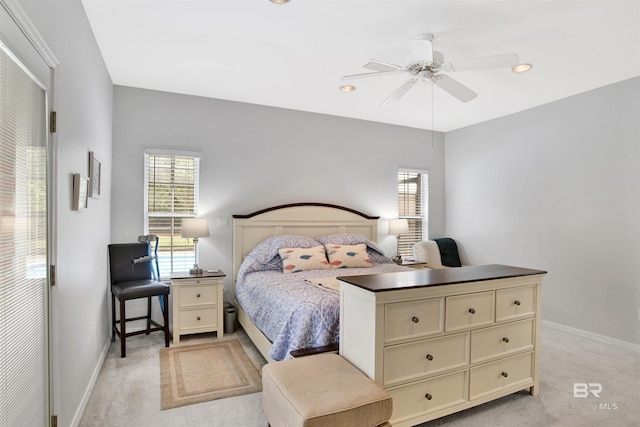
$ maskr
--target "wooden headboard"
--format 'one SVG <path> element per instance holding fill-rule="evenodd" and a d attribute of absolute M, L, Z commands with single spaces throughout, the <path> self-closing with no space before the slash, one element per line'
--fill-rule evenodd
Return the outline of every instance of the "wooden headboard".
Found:
<path fill-rule="evenodd" d="M 377 241 L 377 227 L 379 216 L 369 216 L 360 212 L 341 206 L 319 203 L 298 203 L 278 206 L 265 209 L 246 215 L 233 215 L 233 283 L 235 284 L 239 267 L 246 255 L 259 243 L 269 237 L 277 235 L 290 234 L 302 235 L 314 238 L 320 236 L 338 233 L 358 233 L 375 242 Z"/>

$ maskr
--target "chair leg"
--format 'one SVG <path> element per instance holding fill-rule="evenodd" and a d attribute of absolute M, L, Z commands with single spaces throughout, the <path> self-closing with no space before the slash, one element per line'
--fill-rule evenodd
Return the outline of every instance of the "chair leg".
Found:
<path fill-rule="evenodd" d="M 112 327 L 111 334 L 111 342 L 115 342 L 116 336 L 116 317 L 115 312 L 116 314 L 115 307 L 115 297 L 112 293 L 111 298 L 112 305 L 111 310 L 112 318 L 111 323 Z"/>
<path fill-rule="evenodd" d="M 163 311 L 164 325 L 165 343 L 165 347 L 169 347 L 169 343 L 171 338 L 171 335 L 169 329 L 169 314 L 168 299 L 168 295 L 165 295 L 163 299 Z"/>
<path fill-rule="evenodd" d="M 151 324 L 151 313 L 152 297 L 148 297 L 147 306 L 148 311 L 147 309 L 146 327 L 146 331 L 145 335 L 149 335 L 150 334 Z"/>
<path fill-rule="evenodd" d="M 126 323 L 125 304 L 125 300 L 119 300 L 120 308 L 120 329 L 121 351 L 121 358 L 126 358 Z"/>

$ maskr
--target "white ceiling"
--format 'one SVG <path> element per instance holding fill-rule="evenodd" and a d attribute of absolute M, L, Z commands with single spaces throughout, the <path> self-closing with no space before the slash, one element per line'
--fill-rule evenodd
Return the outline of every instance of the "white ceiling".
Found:
<path fill-rule="evenodd" d="M 346 93 L 339 91 L 342 75 L 368 72 L 361 67 L 371 58 L 402 65 L 410 52 L 407 40 L 423 33 L 434 34 L 434 49 L 443 53 L 448 60 L 516 52 L 522 62 L 532 63 L 534 67 L 529 73 L 516 74 L 507 69 L 463 71 L 449 74 L 480 95 L 469 103 L 462 103 L 436 87 L 433 94 L 434 130 L 447 131 L 499 117 L 640 75 L 640 1 L 527 1 L 519 0 L 503 1 L 293 0 L 281 6 L 266 0 L 185 0 L 163 1 L 139 0 L 82 0 L 99 46 L 114 84 L 320 113 L 431 130 L 431 85 L 424 84 L 412 89 L 396 104 L 382 108 L 378 106 L 408 77 L 390 76 L 349 81 L 357 86 L 356 92 Z"/>

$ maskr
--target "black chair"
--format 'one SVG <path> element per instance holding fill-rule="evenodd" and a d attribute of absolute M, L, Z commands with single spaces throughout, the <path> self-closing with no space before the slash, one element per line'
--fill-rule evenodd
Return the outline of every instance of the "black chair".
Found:
<path fill-rule="evenodd" d="M 151 332 L 158 331 L 164 331 L 165 337 L 165 346 L 169 347 L 171 336 L 169 329 L 168 312 L 168 296 L 170 292 L 169 285 L 154 279 L 153 266 L 154 256 L 150 255 L 150 243 L 140 243 L 109 244 L 110 275 L 112 298 L 112 343 L 117 335 L 121 341 L 121 358 L 126 357 L 126 338 L 143 333 L 147 335 Z M 126 300 L 147 298 L 147 315 L 133 318 L 126 318 Z M 158 295 L 161 301 L 164 321 L 164 326 L 151 319 L 151 298 Z M 146 329 L 127 333 L 126 328 L 126 322 L 146 319 Z M 115 301 L 117 297 L 119 303 L 120 313 L 119 320 L 116 319 Z"/>

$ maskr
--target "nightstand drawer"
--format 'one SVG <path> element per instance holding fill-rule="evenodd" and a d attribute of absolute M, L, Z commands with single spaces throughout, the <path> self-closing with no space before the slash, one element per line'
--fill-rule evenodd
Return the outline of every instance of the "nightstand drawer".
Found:
<path fill-rule="evenodd" d="M 217 304 L 217 286 L 181 286 L 180 293 L 180 307 L 186 307 L 195 305 L 212 304 Z"/>
<path fill-rule="evenodd" d="M 475 363 L 495 357 L 508 355 L 517 352 L 533 350 L 534 346 L 533 340 L 534 320 L 530 320 L 511 323 L 495 327 L 486 328 L 472 331 L 471 336 L 471 362 Z"/>
<path fill-rule="evenodd" d="M 444 332 L 443 331 L 444 298 L 436 298 L 432 299 L 424 299 L 415 301 L 385 304 L 385 343 L 397 342 L 402 340 L 415 339 Z"/>
<path fill-rule="evenodd" d="M 501 321 L 508 320 L 535 315 L 536 307 L 535 291 L 536 289 L 534 285 L 529 286 L 524 286 L 506 289 L 501 289 L 496 291 L 496 321 Z"/>
<path fill-rule="evenodd" d="M 471 369 L 470 376 L 470 400 L 475 399 L 491 393 L 497 392 L 503 389 L 511 386 L 523 388 L 529 384 L 533 385 L 533 352 L 521 355 L 503 359 L 484 365 L 479 366 Z"/>
<path fill-rule="evenodd" d="M 191 329 L 217 327 L 217 307 L 210 307 L 212 308 L 188 309 L 181 309 L 179 314 L 180 320 L 180 330 L 185 331 Z"/>
<path fill-rule="evenodd" d="M 483 292 L 447 297 L 445 309 L 446 311 L 445 330 L 448 332 L 491 324 L 494 322 L 494 291 L 489 292 Z"/>
<path fill-rule="evenodd" d="M 468 365 L 469 343 L 469 333 L 463 333 L 406 344 L 402 344 L 384 348 L 384 385 L 386 386 L 419 379 L 428 375 Z"/>

